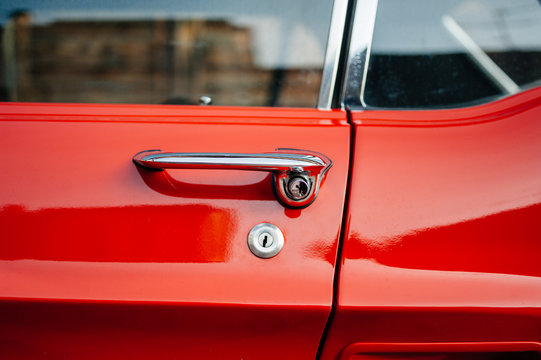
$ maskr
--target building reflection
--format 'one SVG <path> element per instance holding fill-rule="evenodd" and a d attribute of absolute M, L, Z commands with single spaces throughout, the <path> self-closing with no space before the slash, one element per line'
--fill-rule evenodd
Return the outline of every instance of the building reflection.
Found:
<path fill-rule="evenodd" d="M 213 105 L 268 106 L 315 106 L 320 85 L 322 62 L 316 58 L 313 62 L 292 64 L 283 59 L 289 56 L 283 48 L 277 49 L 278 60 L 269 65 L 256 59 L 258 49 L 266 45 L 255 39 L 253 22 L 244 24 L 232 18 L 143 18 L 139 17 L 115 19 L 94 17 L 67 19 L 61 18 L 50 21 L 33 21 L 34 13 L 16 9 L 2 26 L 2 70 L 0 76 L 0 96 L 2 101 L 155 104 L 198 104 L 201 96 L 211 96 Z M 306 42 L 302 35 L 295 42 Z M 313 55 L 308 51 L 307 58 Z"/>

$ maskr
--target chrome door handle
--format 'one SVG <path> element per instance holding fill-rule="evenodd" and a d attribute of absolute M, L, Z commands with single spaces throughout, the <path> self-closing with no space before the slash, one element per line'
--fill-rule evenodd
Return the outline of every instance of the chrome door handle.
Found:
<path fill-rule="evenodd" d="M 324 155 L 311 151 L 288 149 L 278 149 L 274 152 L 266 153 L 177 153 L 163 152 L 159 150 L 148 150 L 140 152 L 133 157 L 134 163 L 144 168 L 156 170 L 173 169 L 223 169 L 238 170 L 267 171 L 272 173 L 272 187 L 278 200 L 286 207 L 297 208 L 303 208 L 311 204 L 317 196 L 321 182 L 328 170 L 332 165 L 332 161 Z"/>

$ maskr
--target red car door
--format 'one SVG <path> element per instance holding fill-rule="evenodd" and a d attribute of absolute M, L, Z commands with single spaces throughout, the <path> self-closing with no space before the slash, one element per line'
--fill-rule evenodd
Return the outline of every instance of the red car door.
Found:
<path fill-rule="evenodd" d="M 345 91 L 345 102 L 350 107 L 354 136 L 350 196 L 337 287 L 336 307 L 326 339 L 322 359 L 539 359 L 541 351 L 541 242 L 541 88 L 537 87 L 541 78 L 539 33 L 540 5 L 538 1 L 504 2 L 463 1 L 459 2 L 405 1 L 359 2 L 352 34 L 349 73 Z"/>
<path fill-rule="evenodd" d="M 349 159 L 350 129 L 344 110 L 329 110 L 345 11 L 344 2 L 311 5 L 303 0 L 283 11 L 285 3 L 247 4 L 209 10 L 197 2 L 174 4 L 133 2 L 131 9 L 120 9 L 127 4 L 101 2 L 64 8 L 60 1 L 19 11 L 24 4 L 15 4 L 10 19 L 4 21 L 5 99 L 14 101 L 0 104 L 0 145 L 3 156 L 0 181 L 0 358 L 69 358 L 314 359 L 331 308 L 336 255 L 343 214 Z M 193 97 L 219 106 L 176 105 L 82 104 L 86 102 L 139 103 L 157 98 L 166 92 L 170 103 L 193 103 Z M 249 249 L 250 234 L 258 224 L 274 225 L 252 239 L 263 255 Z M 339 41 L 330 43 L 324 73 L 321 69 L 332 10 L 331 35 Z M 264 259 L 265 248 L 278 241 L 276 229 L 283 235 L 283 247 Z M 288 197 L 302 197 L 313 189 L 313 201 L 288 202 Z M 308 162 L 318 160 L 325 165 L 318 178 Z M 176 162 L 189 157 L 201 157 L 181 165 L 166 163 L 172 156 Z M 314 105 L 319 92 L 319 109 L 301 108 Z M 304 153 L 306 167 L 296 156 Z M 298 176 L 291 188 L 287 180 Z M 241 162 L 224 164 L 233 158 Z M 260 34 L 262 24 L 269 30 Z"/>

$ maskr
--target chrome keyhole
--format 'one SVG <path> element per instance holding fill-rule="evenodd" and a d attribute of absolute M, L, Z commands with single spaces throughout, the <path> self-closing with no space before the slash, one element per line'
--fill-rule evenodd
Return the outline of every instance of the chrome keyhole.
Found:
<path fill-rule="evenodd" d="M 270 233 L 266 232 L 263 233 L 258 236 L 258 241 L 261 247 L 266 248 L 267 248 L 271 247 L 274 241 L 273 237 Z"/>
<path fill-rule="evenodd" d="M 253 254 L 261 258 L 269 258 L 278 254 L 284 245 L 284 238 L 282 233 L 279 228 L 272 224 L 268 223 L 260 223 L 251 229 L 248 236 L 248 247 Z"/>

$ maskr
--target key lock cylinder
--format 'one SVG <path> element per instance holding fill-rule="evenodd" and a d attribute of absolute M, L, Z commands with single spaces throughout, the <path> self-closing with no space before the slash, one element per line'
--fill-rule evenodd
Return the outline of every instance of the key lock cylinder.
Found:
<path fill-rule="evenodd" d="M 275 194 L 279 202 L 286 207 L 291 208 L 304 208 L 310 205 L 316 198 L 322 181 L 328 170 L 332 165 L 332 161 L 327 157 L 318 153 L 306 151 L 287 149 L 277 149 L 276 155 L 281 157 L 284 166 L 272 171 L 272 186 Z"/>
<path fill-rule="evenodd" d="M 273 189 L 277 198 L 285 207 L 294 208 L 304 208 L 311 204 L 315 199 L 318 193 L 320 184 L 323 174 L 311 171 L 301 167 L 295 167 L 284 171 L 273 173 L 272 178 Z"/>

